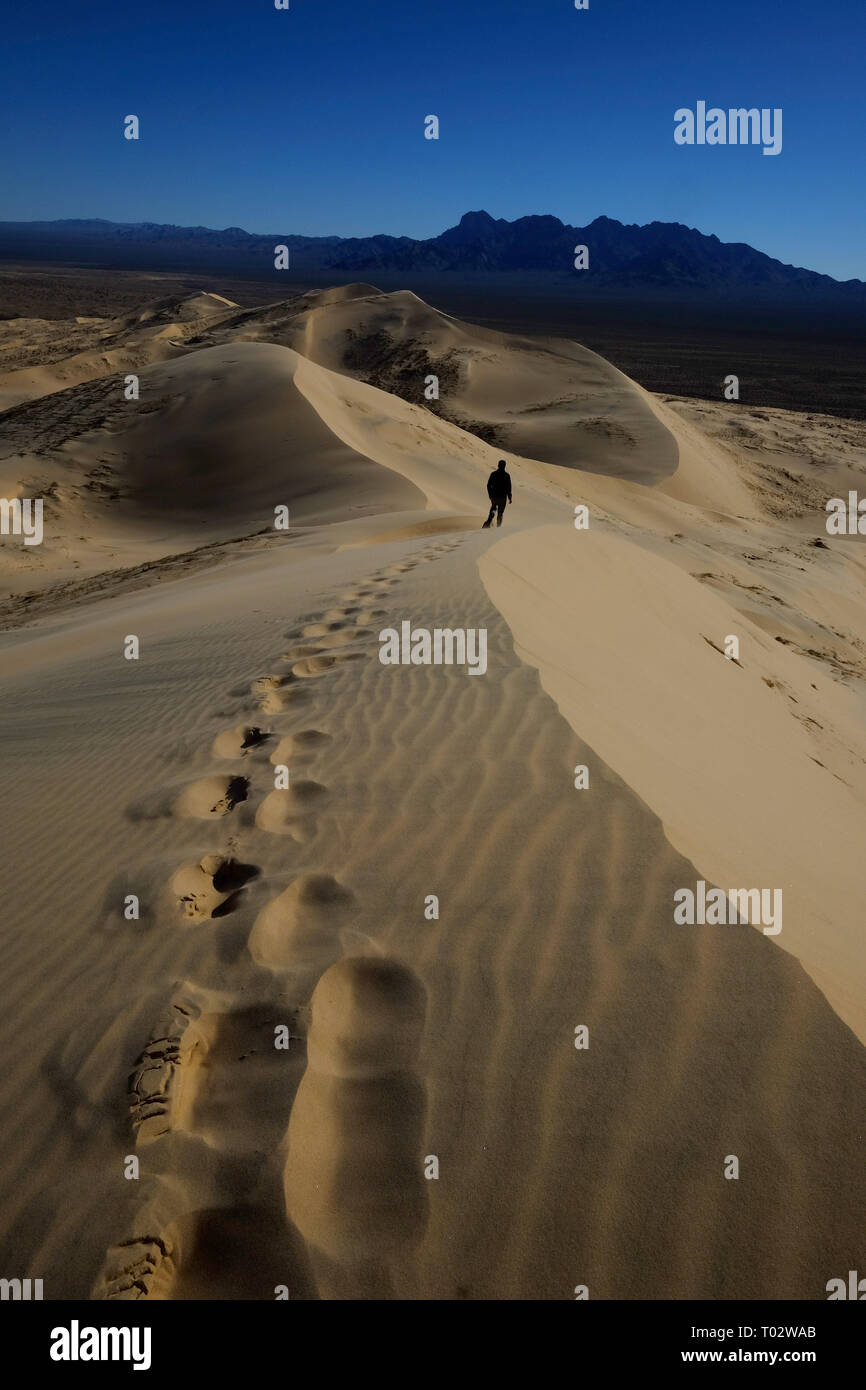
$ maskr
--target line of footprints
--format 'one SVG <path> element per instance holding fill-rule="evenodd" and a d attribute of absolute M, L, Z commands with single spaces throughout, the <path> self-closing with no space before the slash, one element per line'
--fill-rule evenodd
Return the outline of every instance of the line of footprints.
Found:
<path fill-rule="evenodd" d="M 352 924 L 354 894 L 331 875 L 302 871 L 258 913 L 237 962 L 237 988 L 230 996 L 190 985 L 178 990 L 135 1063 L 128 1083 L 129 1119 L 137 1153 L 157 1192 L 136 1214 L 136 1235 L 110 1248 L 94 1291 L 95 1298 L 318 1297 L 309 1259 L 311 1249 L 332 1270 L 360 1268 L 373 1297 L 388 1292 L 386 1259 L 420 1240 L 427 1220 L 427 1186 L 423 1171 L 424 1092 L 414 1070 L 425 1018 L 425 990 L 406 966 L 380 955 L 344 955 L 340 935 Z M 272 725 L 302 716 L 316 703 L 311 684 L 348 661 L 362 660 L 384 610 L 373 605 L 419 561 L 436 559 L 460 542 L 441 543 L 370 575 L 317 620 L 287 634 L 294 643 L 281 659 L 289 671 L 259 677 L 239 693 Z M 257 829 L 307 842 L 314 837 L 317 810 L 330 798 L 326 787 L 293 771 L 326 757 L 330 735 L 314 726 L 283 732 L 249 722 L 220 732 L 211 750 L 213 760 L 247 762 L 273 742 L 271 783 L 254 816 Z M 258 869 L 236 858 L 242 833 L 229 836 L 227 849 L 179 866 L 168 884 L 179 913 L 190 924 L 229 916 Z M 169 809 L 175 815 L 221 821 L 247 798 L 252 779 L 239 771 L 206 776 L 185 787 Z"/>

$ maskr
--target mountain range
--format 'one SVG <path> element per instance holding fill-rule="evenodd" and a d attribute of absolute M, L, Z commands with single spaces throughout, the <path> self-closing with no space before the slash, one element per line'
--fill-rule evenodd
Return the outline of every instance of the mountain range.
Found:
<path fill-rule="evenodd" d="M 251 234 L 236 226 L 221 230 L 150 223 L 118 223 L 96 219 L 0 223 L 0 258 L 88 263 L 110 266 L 238 273 L 264 279 L 274 276 L 274 246 L 288 246 L 291 270 L 300 274 L 324 272 L 347 276 L 362 272 L 489 274 L 540 274 L 580 283 L 581 288 L 747 294 L 754 292 L 815 300 L 866 300 L 866 283 L 859 280 L 838 281 L 827 275 L 786 264 L 743 243 L 729 243 L 679 223 L 626 224 L 601 215 L 584 227 L 570 225 L 551 215 L 525 216 L 510 222 L 483 211 L 466 212 L 458 223 L 435 237 L 417 240 L 407 236 L 309 237 L 281 233 Z M 588 247 L 588 269 L 574 270 L 575 247 Z"/>

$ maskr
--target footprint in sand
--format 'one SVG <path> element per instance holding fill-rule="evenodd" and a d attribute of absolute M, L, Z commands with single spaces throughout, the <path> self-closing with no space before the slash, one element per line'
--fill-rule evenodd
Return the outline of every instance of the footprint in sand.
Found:
<path fill-rule="evenodd" d="M 308 761 L 331 741 L 331 735 L 314 728 L 298 731 L 282 738 L 269 759 L 274 766 Z"/>
<path fill-rule="evenodd" d="M 342 958 L 321 976 L 311 999 L 306 1068 L 289 1118 L 283 1186 L 287 1213 L 310 1246 L 344 1265 L 374 1262 L 418 1243 L 423 1235 L 428 1215 L 426 1184 L 423 1175 L 425 1094 L 415 1070 L 425 1016 L 425 989 L 411 972 L 392 959 L 361 956 Z"/>
<path fill-rule="evenodd" d="M 296 1010 L 274 1003 L 239 1009 L 207 1010 L 187 1002 L 175 1001 L 136 1063 L 129 1082 L 131 1115 L 138 1145 L 146 1145 L 170 1133 L 191 1136 L 208 1146 L 195 1163 L 209 1162 L 229 1180 L 217 1184 L 231 1205 L 190 1211 L 190 1188 L 176 1172 L 160 1181 L 134 1219 L 137 1233 L 109 1248 L 91 1297 L 101 1299 L 273 1298 L 276 1285 L 289 1284 L 293 1297 L 316 1297 L 303 1244 L 285 1216 L 276 1172 L 261 1180 L 264 1157 L 277 1149 L 305 1063 L 304 1038 L 297 1030 Z M 289 1028 L 289 1049 L 275 1047 L 276 1029 Z"/>
<path fill-rule="evenodd" d="M 292 675 L 269 675 L 256 679 L 250 688 L 251 693 L 255 696 L 262 711 L 267 714 L 278 714 L 293 704 L 303 700 L 305 696 L 303 692 L 295 689 Z"/>
<path fill-rule="evenodd" d="M 231 758 L 245 755 L 251 750 L 266 742 L 271 735 L 255 726 L 240 725 L 234 728 L 224 731 L 217 736 L 212 747 L 212 756 L 219 758 Z"/>
<path fill-rule="evenodd" d="M 170 889 L 185 917 L 194 921 L 203 921 L 228 915 L 236 904 L 239 893 L 245 884 L 258 875 L 259 871 L 255 866 L 242 864 L 214 853 L 203 857 L 200 861 L 187 863 L 177 868 L 170 881 Z"/>
<path fill-rule="evenodd" d="M 258 677 L 251 683 L 250 690 L 256 696 L 264 695 L 272 691 L 280 690 L 290 684 L 290 678 L 279 674 L 272 674 Z"/>
<path fill-rule="evenodd" d="M 322 622 L 337 622 L 350 616 L 358 611 L 358 605 L 353 606 L 337 607 L 328 610 L 322 614 Z"/>
<path fill-rule="evenodd" d="M 290 787 L 283 789 L 275 789 L 265 796 L 256 813 L 255 823 L 258 828 L 273 833 L 288 833 L 301 842 L 311 839 L 315 831 L 315 823 L 312 819 L 313 813 L 329 800 L 329 791 L 321 784 L 311 780 L 292 780 Z"/>
<path fill-rule="evenodd" d="M 170 1297 L 177 1271 L 173 1243 L 168 1239 L 155 1235 L 143 1235 L 120 1242 L 109 1249 L 103 1268 L 92 1294 L 95 1300 L 118 1300 L 129 1301 L 139 1299 L 163 1300 Z"/>
<path fill-rule="evenodd" d="M 151 1203 L 151 1212 L 141 1212 L 136 1220 L 146 1232 L 158 1227 L 160 1234 L 143 1234 L 111 1246 L 91 1296 L 95 1300 L 202 1301 L 273 1300 L 277 1286 L 287 1285 L 292 1301 L 315 1300 L 318 1296 L 301 1238 L 272 1201 L 186 1211 L 161 1223 L 161 1207 L 178 1204 L 179 1194 L 165 1194 L 161 1202 Z"/>
<path fill-rule="evenodd" d="M 290 663 L 305 658 L 318 656 L 340 647 L 358 644 L 371 635 L 372 629 L 356 622 L 354 626 L 342 628 L 319 637 L 317 640 L 289 648 L 281 655 L 280 660 Z"/>
<path fill-rule="evenodd" d="M 288 1024 L 291 1038 L 295 1024 L 294 1014 L 272 1006 L 239 1010 L 205 1011 L 190 1002 L 174 1002 L 153 1032 L 153 1036 L 136 1062 L 128 1084 L 131 1121 L 138 1145 L 149 1143 L 170 1132 L 199 1133 L 218 1149 L 253 1149 L 259 1151 L 275 1146 L 285 1127 L 290 1098 L 299 1077 L 287 1078 L 286 1051 L 274 1047 L 276 1025 Z"/>
<path fill-rule="evenodd" d="M 304 1047 L 291 1047 L 293 1036 L 301 1044 L 294 1011 L 272 1005 L 203 1013 L 194 1025 L 196 1043 L 185 1059 L 181 1101 L 174 1110 L 174 1126 L 201 1137 L 219 1151 L 265 1153 L 275 1148 L 281 1138 L 303 1064 Z M 289 1027 L 289 1049 L 275 1048 L 275 1029 L 282 1025 Z"/>
<path fill-rule="evenodd" d="M 338 653 L 331 655 L 323 653 L 319 655 L 302 659 L 292 666 L 292 674 L 297 677 L 303 679 L 315 678 L 324 675 L 338 663 L 362 659 L 361 653 Z"/>
<path fill-rule="evenodd" d="M 178 1126 L 177 1119 L 181 1104 L 184 1074 L 190 1057 L 198 1042 L 193 1025 L 200 1012 L 195 1004 L 175 1001 L 154 1028 L 150 1040 L 138 1058 L 128 1079 L 129 1112 L 137 1146 L 149 1143 Z"/>
<path fill-rule="evenodd" d="M 247 799 L 249 780 L 243 777 L 211 776 L 193 783 L 186 787 L 174 803 L 174 812 L 177 816 L 204 819 L 218 819 L 230 813 L 237 804 Z"/>
<path fill-rule="evenodd" d="M 329 623 L 319 622 L 306 625 L 303 629 L 302 636 L 306 638 L 313 637 L 324 637 L 331 633 L 339 631 L 346 627 L 345 621 L 334 621 Z"/>
<path fill-rule="evenodd" d="M 263 966 L 275 968 L 316 965 L 326 968 L 339 953 L 339 931 L 351 913 L 355 896 L 329 874 L 305 873 L 296 878 L 285 891 L 267 905 L 257 917 L 250 934 L 248 948 L 254 961 Z"/>

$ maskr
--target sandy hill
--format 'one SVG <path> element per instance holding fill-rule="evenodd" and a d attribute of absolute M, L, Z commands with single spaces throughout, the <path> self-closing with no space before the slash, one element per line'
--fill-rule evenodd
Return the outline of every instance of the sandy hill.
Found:
<path fill-rule="evenodd" d="M 329 417 L 339 415 L 339 407 L 321 413 L 313 401 L 335 396 L 326 383 L 316 395 L 309 385 L 310 378 L 331 376 L 282 346 L 241 343 L 186 355 L 172 362 L 141 369 L 139 401 L 124 401 L 122 377 L 110 376 L 15 407 L 0 419 L 0 491 L 5 496 L 38 495 L 45 499 L 46 540 L 40 548 L 5 547 L 0 557 L 29 589 L 37 578 L 47 582 L 182 551 L 217 540 L 273 529 L 276 505 L 287 505 L 295 526 L 422 503 L 423 493 L 345 443 Z"/>
<path fill-rule="evenodd" d="M 654 482 L 676 468 L 676 446 L 668 431 L 660 427 L 631 381 L 596 354 L 566 340 L 528 340 L 463 323 L 430 307 L 409 290 L 383 294 L 363 284 L 336 291 L 313 292 L 286 304 L 282 316 L 276 306 L 215 324 L 203 342 L 239 337 L 283 342 L 322 365 L 350 374 L 429 409 L 469 429 L 502 450 L 564 466 Z M 430 376 L 437 378 L 439 400 L 427 396 Z"/>
<path fill-rule="evenodd" d="M 179 323 L 207 321 L 216 317 L 225 317 L 227 311 L 237 309 L 237 305 L 224 297 L 210 292 L 185 295 L 169 295 L 146 304 L 136 313 L 125 317 L 120 323 L 130 327 L 157 321 Z"/>

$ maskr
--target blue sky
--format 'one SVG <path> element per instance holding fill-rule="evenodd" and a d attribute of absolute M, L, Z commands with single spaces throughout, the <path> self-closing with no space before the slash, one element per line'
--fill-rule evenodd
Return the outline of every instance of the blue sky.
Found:
<path fill-rule="evenodd" d="M 678 221 L 841 278 L 866 278 L 865 104 L 863 74 L 866 7 L 861 0 L 590 0 L 589 11 L 575 11 L 572 0 L 292 0 L 289 12 L 276 11 L 271 0 L 145 0 L 63 4 L 51 1 L 8 9 L 0 41 L 0 219 L 87 217 L 228 227 L 266 233 L 435 235 L 472 208 L 507 218 L 545 212 L 582 226 L 601 213 L 627 222 Z M 715 105 L 783 108 L 784 150 L 775 159 L 752 147 L 679 147 L 673 142 L 674 110 L 703 100 Z M 122 139 L 122 119 L 131 112 L 141 117 L 140 142 Z M 439 142 L 422 138 L 427 114 L 441 118 Z"/>

